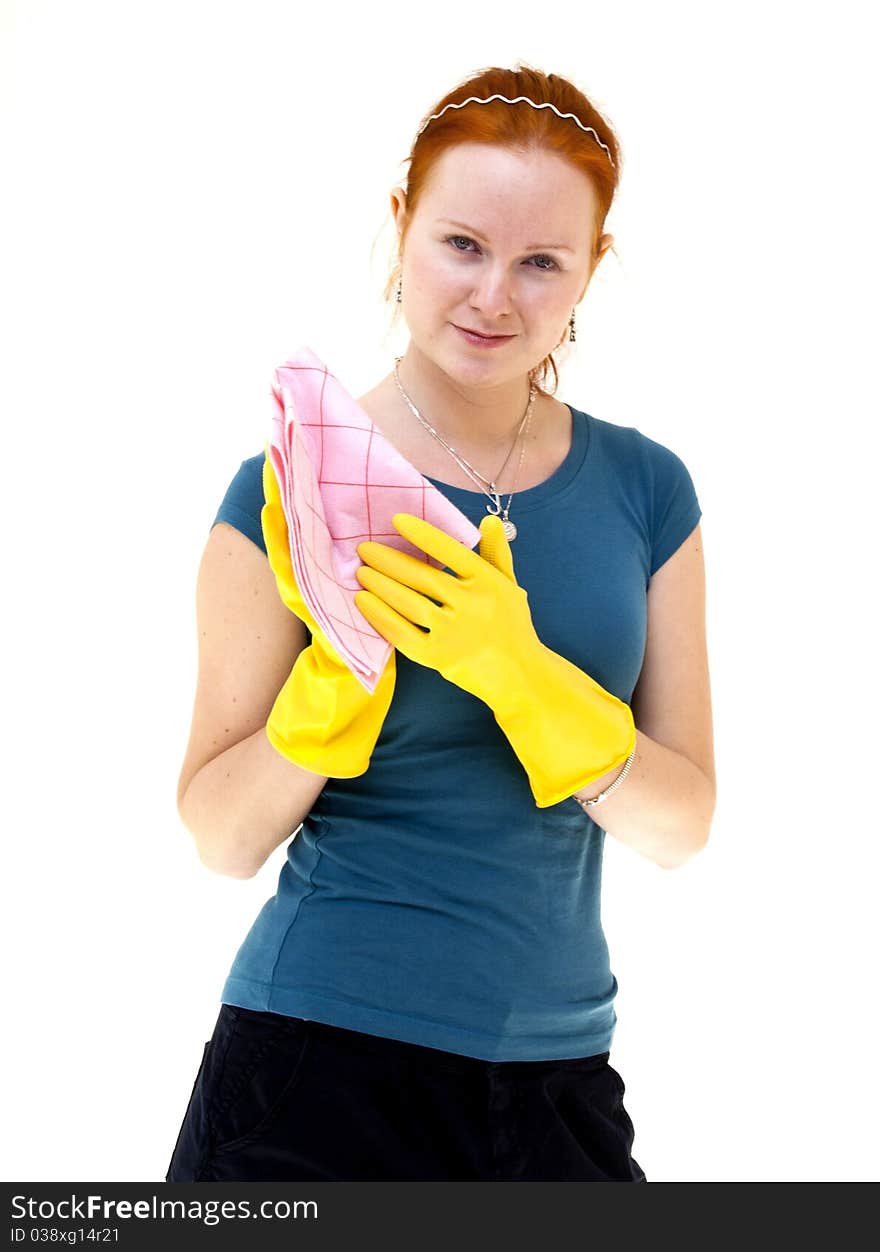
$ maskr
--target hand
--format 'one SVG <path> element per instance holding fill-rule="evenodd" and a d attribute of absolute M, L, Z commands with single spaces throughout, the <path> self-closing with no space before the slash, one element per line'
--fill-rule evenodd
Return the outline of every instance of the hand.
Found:
<path fill-rule="evenodd" d="M 355 573 L 365 590 L 355 595 L 356 605 L 373 627 L 409 659 L 430 667 L 487 703 L 525 768 L 538 806 L 547 807 L 573 794 L 626 760 L 636 740 L 631 708 L 566 659 L 544 646 L 536 633 L 527 604 L 527 592 L 516 583 L 511 550 L 497 514 L 482 518 L 479 555 L 418 516 L 400 513 L 391 520 L 402 536 L 453 571 L 451 575 L 396 549 L 369 540 L 357 546 L 364 564 Z"/>
<path fill-rule="evenodd" d="M 361 542 L 356 549 L 365 563 L 355 573 L 365 590 L 355 594 L 355 603 L 371 625 L 409 659 L 439 671 L 446 678 L 494 707 L 506 687 L 523 685 L 522 663 L 540 644 L 533 627 L 525 590 L 517 584 L 513 571 L 512 556 L 499 517 L 490 514 L 482 519 L 479 555 L 422 518 L 400 512 L 391 519 L 399 534 L 455 572 L 450 574 L 393 547 L 372 541 Z"/>
<path fill-rule="evenodd" d="M 396 678 L 396 659 L 393 651 L 372 695 L 367 691 L 317 625 L 297 586 L 290 557 L 289 534 L 277 481 L 267 450 L 263 466 L 264 505 L 260 514 L 267 554 L 282 601 L 307 626 L 312 636 L 311 644 L 298 654 L 290 675 L 278 695 L 267 720 L 266 734 L 276 751 L 302 768 L 323 776 L 345 778 L 360 776 L 368 769 L 371 756 L 393 696 Z"/>

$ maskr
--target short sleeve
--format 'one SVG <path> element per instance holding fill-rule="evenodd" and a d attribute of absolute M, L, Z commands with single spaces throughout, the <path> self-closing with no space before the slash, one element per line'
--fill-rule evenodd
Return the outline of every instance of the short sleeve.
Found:
<path fill-rule="evenodd" d="M 654 441 L 648 441 L 654 445 L 652 449 L 653 475 L 650 577 L 654 574 L 681 545 L 699 523 L 702 513 L 691 475 L 682 460 L 676 453 Z"/>
<path fill-rule="evenodd" d="M 229 485 L 212 524 L 224 521 L 244 534 L 266 554 L 266 546 L 262 531 L 261 512 L 264 502 L 262 471 L 265 454 L 260 453 L 243 461 Z"/>

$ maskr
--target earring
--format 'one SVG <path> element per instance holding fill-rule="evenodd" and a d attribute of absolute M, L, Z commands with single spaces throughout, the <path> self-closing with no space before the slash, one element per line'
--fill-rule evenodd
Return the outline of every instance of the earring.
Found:
<path fill-rule="evenodd" d="M 398 281 L 396 292 L 396 302 L 401 304 L 402 300 L 402 276 Z"/>
<path fill-rule="evenodd" d="M 575 311 L 573 307 L 569 323 L 569 341 L 574 342 L 576 338 L 575 329 Z"/>

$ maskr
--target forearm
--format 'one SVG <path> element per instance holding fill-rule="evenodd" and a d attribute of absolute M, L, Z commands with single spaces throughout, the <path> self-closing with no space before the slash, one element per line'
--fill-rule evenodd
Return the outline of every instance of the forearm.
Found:
<path fill-rule="evenodd" d="M 298 828 L 328 779 L 300 767 L 277 752 L 268 739 L 263 727 L 207 763 L 192 778 L 178 806 L 181 819 L 195 840 L 200 859 L 207 868 L 232 877 L 253 877 L 274 849 Z"/>
<path fill-rule="evenodd" d="M 606 832 L 664 868 L 678 868 L 702 848 L 707 841 L 715 805 L 715 787 L 703 772 L 688 759 L 645 735 L 636 729 L 636 753 L 627 776 L 616 791 L 605 800 L 584 811 Z M 620 766 L 573 794 L 584 800 L 593 798 L 612 784 L 622 771 Z"/>

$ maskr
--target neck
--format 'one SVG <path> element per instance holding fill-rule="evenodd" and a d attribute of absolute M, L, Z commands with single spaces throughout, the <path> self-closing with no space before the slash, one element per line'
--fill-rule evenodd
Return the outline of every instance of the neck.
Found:
<path fill-rule="evenodd" d="M 521 376 L 493 385 L 479 385 L 451 378 L 411 343 L 398 365 L 398 376 L 405 391 L 422 415 L 446 441 L 459 450 L 463 447 L 490 453 L 509 449 L 525 414 L 529 396 L 529 378 Z M 416 421 L 397 388 L 392 371 L 390 382 L 399 402 L 412 421 Z"/>

